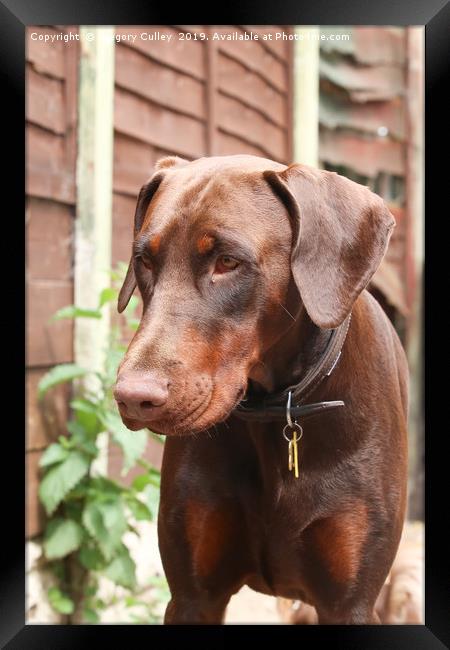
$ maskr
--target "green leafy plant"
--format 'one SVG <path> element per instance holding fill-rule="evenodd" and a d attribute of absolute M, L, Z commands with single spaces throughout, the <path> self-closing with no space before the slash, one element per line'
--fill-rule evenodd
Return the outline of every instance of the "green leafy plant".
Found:
<path fill-rule="evenodd" d="M 43 543 L 44 552 L 59 580 L 59 587 L 53 587 L 48 591 L 49 603 L 60 613 L 70 615 L 75 611 L 77 589 L 68 575 L 67 560 L 71 560 L 72 572 L 75 563 L 76 574 L 86 578 L 81 600 L 84 622 L 95 622 L 99 620 L 99 612 L 106 604 L 97 597 L 98 576 L 104 575 L 115 584 L 130 590 L 130 598 L 134 598 L 133 591 L 136 586 L 136 567 L 129 550 L 122 539 L 127 530 L 138 534 L 131 520 L 153 520 L 157 508 L 160 478 L 159 472 L 142 458 L 147 443 L 149 432 L 144 430 L 131 432 L 124 426 L 118 413 L 112 393 L 118 366 L 125 351 L 119 326 L 112 327 L 104 368 L 101 372 L 71 364 L 61 364 L 50 370 L 41 380 L 38 387 L 39 399 L 56 386 L 63 383 L 72 383 L 71 417 L 67 424 L 67 435 L 62 435 L 44 451 L 40 461 L 42 476 L 39 488 L 39 496 L 48 517 Z M 93 465 L 99 455 L 99 435 L 108 433 L 110 443 L 120 446 L 124 458 L 122 476 L 138 464 L 143 471 L 127 486 L 107 476 L 96 475 Z M 118 295 L 118 287 L 124 276 L 124 264 L 112 273 L 113 287 L 101 291 L 97 309 L 84 309 L 73 305 L 59 310 L 52 319 L 73 318 L 102 318 L 102 313 Z M 135 315 L 139 300 L 133 296 L 124 314 L 128 329 L 136 330 L 139 322 Z M 151 603 L 147 604 L 148 622 L 155 620 Z"/>

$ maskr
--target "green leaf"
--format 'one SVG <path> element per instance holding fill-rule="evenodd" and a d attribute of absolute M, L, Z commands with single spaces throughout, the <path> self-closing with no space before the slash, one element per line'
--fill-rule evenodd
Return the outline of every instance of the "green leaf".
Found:
<path fill-rule="evenodd" d="M 84 606 L 83 611 L 83 618 L 86 622 L 91 623 L 98 623 L 100 620 L 98 613 L 94 610 L 90 608 Z"/>
<path fill-rule="evenodd" d="M 148 603 L 142 600 L 140 600 L 133 596 L 126 596 L 125 599 L 125 606 L 128 608 L 138 606 L 148 607 Z"/>
<path fill-rule="evenodd" d="M 119 498 L 106 502 L 100 503 L 96 501 L 92 501 L 87 504 L 84 510 L 82 518 L 83 523 L 91 535 L 96 541 L 102 553 L 107 560 L 111 560 L 114 556 L 121 545 L 121 538 L 127 527 L 126 521 L 123 508 L 123 501 Z"/>
<path fill-rule="evenodd" d="M 105 559 L 97 547 L 91 545 L 83 544 L 78 553 L 78 558 L 83 566 L 90 571 L 100 571 L 104 568 L 105 564 Z M 94 594 L 96 591 L 94 588 Z M 92 595 L 91 593 L 86 595 Z"/>
<path fill-rule="evenodd" d="M 89 372 L 89 371 L 75 364 L 61 364 L 53 368 L 47 373 L 44 376 L 38 384 L 38 396 L 40 400 L 46 392 L 51 388 L 62 383 L 67 382 L 84 375 Z"/>
<path fill-rule="evenodd" d="M 128 530 L 132 532 L 134 534 L 139 538 L 141 537 L 141 535 L 139 531 L 129 522 L 128 521 L 127 526 Z"/>
<path fill-rule="evenodd" d="M 127 325 L 132 331 L 136 331 L 138 329 L 140 321 L 139 320 L 134 318 L 131 318 L 127 320 Z"/>
<path fill-rule="evenodd" d="M 132 483 L 132 488 L 139 492 L 143 490 L 149 484 L 153 485 L 158 488 L 160 487 L 160 474 L 156 469 L 151 469 L 145 473 L 139 475 L 135 477 Z"/>
<path fill-rule="evenodd" d="M 65 460 L 56 466 L 49 469 L 42 481 L 39 488 L 39 496 L 41 501 L 46 509 L 47 515 L 51 515 L 59 504 L 70 490 L 87 474 L 89 467 L 89 461 L 85 455 L 78 451 L 71 451 Z"/>
<path fill-rule="evenodd" d="M 124 351 L 116 349 L 110 349 L 107 353 L 105 363 L 105 379 L 107 384 L 111 385 L 115 382 L 118 368 L 121 361 L 124 355 Z"/>
<path fill-rule="evenodd" d="M 65 517 L 81 524 L 82 507 L 82 503 L 79 499 L 75 499 L 77 487 L 66 495 L 64 506 L 64 515 Z"/>
<path fill-rule="evenodd" d="M 137 491 L 139 492 L 143 490 L 151 481 L 151 479 L 148 473 L 144 473 L 137 476 L 133 479 L 132 484 L 132 488 Z"/>
<path fill-rule="evenodd" d="M 104 572 L 107 577 L 118 585 L 131 589 L 135 586 L 136 582 L 135 570 L 136 568 L 134 561 L 130 556 L 127 548 L 123 547 L 123 552 L 111 562 Z"/>
<path fill-rule="evenodd" d="M 72 614 L 74 611 L 74 603 L 72 599 L 62 592 L 59 588 L 55 587 L 51 587 L 47 593 L 49 601 L 52 607 L 58 612 L 64 614 Z"/>
<path fill-rule="evenodd" d="M 92 459 L 97 457 L 99 453 L 99 450 L 95 442 L 90 440 L 82 440 L 77 444 L 77 448 L 89 455 Z"/>
<path fill-rule="evenodd" d="M 151 438 L 152 438 L 160 444 L 164 444 L 165 440 L 164 436 L 156 433 L 152 431 L 149 431 L 149 434 Z"/>
<path fill-rule="evenodd" d="M 84 412 L 92 414 L 96 413 L 98 408 L 97 404 L 94 403 L 87 399 L 83 398 L 78 398 L 71 400 L 70 405 L 72 409 L 78 412 Z"/>
<path fill-rule="evenodd" d="M 48 568 L 54 575 L 60 583 L 66 581 L 66 567 L 63 560 L 56 560 L 49 563 Z"/>
<path fill-rule="evenodd" d="M 148 484 L 144 490 L 147 505 L 155 518 L 157 513 L 158 512 L 160 496 L 160 489 L 152 484 Z"/>
<path fill-rule="evenodd" d="M 128 430 L 122 422 L 118 414 L 111 412 L 104 412 L 101 417 L 106 429 L 112 433 L 113 439 L 122 449 L 124 456 L 124 463 L 122 471 L 122 476 L 130 469 L 143 454 L 147 444 L 148 437 L 146 430 L 132 431 Z"/>
<path fill-rule="evenodd" d="M 121 261 L 119 261 L 114 268 L 110 271 L 110 275 L 113 280 L 122 283 L 124 281 L 128 267 L 128 263 Z"/>
<path fill-rule="evenodd" d="M 145 520 L 152 521 L 153 517 L 152 513 L 146 504 L 141 501 L 135 497 L 127 498 L 127 504 L 131 511 L 134 517 L 138 520 Z"/>
<path fill-rule="evenodd" d="M 52 316 L 51 321 L 57 321 L 55 320 L 78 318 L 78 317 L 100 319 L 102 316 L 101 312 L 97 309 L 88 309 L 80 308 L 74 305 L 70 305 L 60 309 Z"/>
<path fill-rule="evenodd" d="M 86 435 L 86 432 L 84 428 L 81 423 L 76 421 L 77 420 L 72 420 L 65 425 L 67 429 L 72 436 L 79 439 Z M 73 447 L 73 439 L 68 440 L 66 439 L 66 445 L 62 442 L 61 437 L 57 439 L 66 447 L 69 445 L 69 447 Z"/>
<path fill-rule="evenodd" d="M 44 551 L 47 559 L 56 559 L 64 557 L 77 549 L 80 545 L 83 538 L 83 530 L 81 526 L 73 520 L 67 519 L 65 520 L 60 518 L 49 522 L 46 532 L 44 544 Z"/>
<path fill-rule="evenodd" d="M 116 299 L 118 297 L 118 293 L 116 289 L 107 287 L 109 288 L 107 288 L 103 289 L 100 295 L 99 304 L 99 308 L 100 308 L 107 303 L 112 301 Z"/>
<path fill-rule="evenodd" d="M 95 601 L 95 605 L 97 609 L 106 609 L 107 605 L 107 603 L 103 600 L 99 598 L 96 598 Z"/>
<path fill-rule="evenodd" d="M 131 297 L 126 308 L 124 312 L 125 317 L 130 317 L 137 307 L 139 303 L 139 299 L 135 296 L 131 296 Z"/>
<path fill-rule="evenodd" d="M 118 497 L 126 489 L 114 481 L 102 476 L 90 478 L 89 494 L 96 499 L 104 497 L 104 499 L 109 501 Z"/>
<path fill-rule="evenodd" d="M 77 419 L 88 434 L 94 435 L 100 432 L 102 428 L 98 418 L 99 405 L 85 398 L 79 398 L 71 401 L 70 406 L 74 411 Z"/>
<path fill-rule="evenodd" d="M 98 588 L 98 584 L 89 584 L 84 587 L 83 592 L 86 597 L 90 597 L 94 596 L 97 592 Z"/>
<path fill-rule="evenodd" d="M 78 555 L 80 563 L 87 569 L 92 571 L 101 570 L 105 567 L 105 560 L 102 554 L 98 548 L 92 545 L 83 544 L 81 547 Z M 92 595 L 96 592 L 96 588 L 93 592 L 86 595 Z"/>
<path fill-rule="evenodd" d="M 67 458 L 69 451 L 57 443 L 53 443 L 43 453 L 39 462 L 39 467 L 44 468 L 57 463 L 61 462 Z"/>

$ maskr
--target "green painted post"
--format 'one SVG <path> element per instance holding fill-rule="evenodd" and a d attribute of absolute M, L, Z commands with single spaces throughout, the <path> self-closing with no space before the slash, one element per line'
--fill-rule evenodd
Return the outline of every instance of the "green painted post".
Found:
<path fill-rule="evenodd" d="M 298 39 L 294 43 L 294 162 L 318 167 L 319 133 L 319 54 L 320 32 L 318 27 L 302 27 L 296 26 L 295 31 Z"/>
<path fill-rule="evenodd" d="M 90 27 L 80 26 L 80 62 L 78 112 L 77 202 L 77 214 L 75 234 L 75 259 L 74 284 L 75 304 L 87 308 L 97 308 L 99 292 L 110 284 L 112 213 L 112 194 L 114 75 L 114 27 Z M 103 367 L 110 329 L 109 314 L 106 309 L 102 320 L 86 319 L 76 319 L 75 326 L 74 354 L 76 362 L 82 366 L 99 370 Z M 99 436 L 101 451 L 95 470 L 104 474 L 107 469 L 107 434 Z M 88 387 L 95 389 L 96 385 L 94 378 Z"/>

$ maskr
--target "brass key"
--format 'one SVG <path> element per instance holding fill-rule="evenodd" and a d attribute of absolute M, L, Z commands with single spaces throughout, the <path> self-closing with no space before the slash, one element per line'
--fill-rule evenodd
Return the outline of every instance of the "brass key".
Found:
<path fill-rule="evenodd" d="M 299 478 L 298 448 L 298 443 L 304 433 L 301 426 L 295 422 L 290 425 L 286 425 L 283 430 L 283 435 L 288 442 L 288 467 L 289 471 L 294 471 L 295 478 Z M 288 438 L 286 434 L 286 429 L 290 429 L 292 432 L 292 439 Z"/>
<path fill-rule="evenodd" d="M 296 478 L 300 477 L 299 476 L 298 461 L 298 453 L 297 436 L 297 432 L 294 428 L 293 434 L 293 438 L 290 444 L 293 448 L 293 452 L 294 460 L 293 464 L 294 466 L 294 473 Z"/>

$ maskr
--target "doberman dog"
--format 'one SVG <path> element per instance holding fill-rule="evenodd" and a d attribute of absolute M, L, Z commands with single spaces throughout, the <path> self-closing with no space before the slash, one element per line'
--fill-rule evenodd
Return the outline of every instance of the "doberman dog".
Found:
<path fill-rule="evenodd" d="M 131 262 L 117 302 L 121 313 L 137 285 L 143 300 L 143 315 L 118 372 L 115 395 L 123 422 L 131 430 L 146 428 L 167 436 L 163 455 L 158 533 L 160 550 L 171 593 L 164 623 L 222 623 L 229 598 L 245 584 L 262 593 L 301 600 L 316 607 L 320 624 L 366 624 L 379 622 L 373 607 L 395 557 L 405 516 L 407 483 L 408 366 L 400 340 L 385 313 L 366 288 L 384 256 L 395 222 L 382 199 L 365 187 L 335 173 L 297 164 L 286 166 L 254 155 L 204 157 L 190 162 L 173 155 L 159 161 L 155 173 L 140 191 L 136 208 Z"/>

